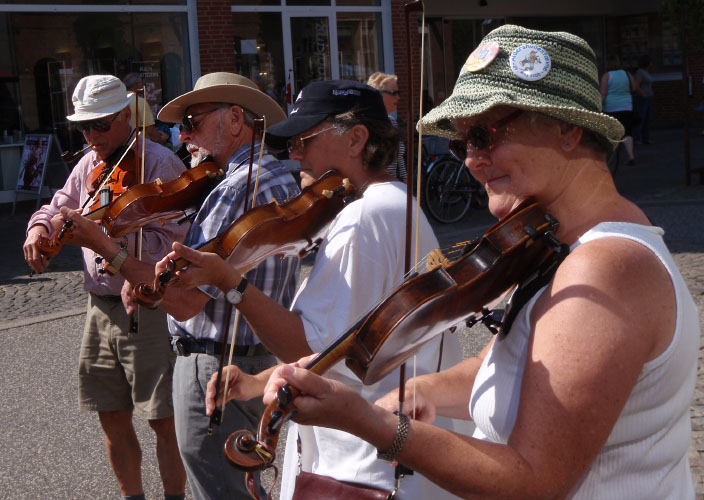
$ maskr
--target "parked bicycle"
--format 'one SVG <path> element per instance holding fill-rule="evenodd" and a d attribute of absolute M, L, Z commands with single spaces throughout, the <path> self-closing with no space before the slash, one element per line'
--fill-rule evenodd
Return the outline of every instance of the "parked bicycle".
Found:
<path fill-rule="evenodd" d="M 424 142 L 422 163 L 423 167 L 422 178 L 422 201 L 430 216 L 442 223 L 452 223 L 460 220 L 469 213 L 471 208 L 482 209 L 488 206 L 488 196 L 482 185 L 470 175 L 469 170 L 460 162 L 450 154 L 444 152 L 432 154 Z M 435 144 L 437 148 L 437 140 Z"/>

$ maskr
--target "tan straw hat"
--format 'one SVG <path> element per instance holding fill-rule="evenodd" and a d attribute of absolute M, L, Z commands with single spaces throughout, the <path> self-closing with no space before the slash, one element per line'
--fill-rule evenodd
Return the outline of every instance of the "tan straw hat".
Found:
<path fill-rule="evenodd" d="M 163 122 L 172 123 L 180 123 L 190 105 L 205 103 L 229 103 L 239 105 L 251 111 L 259 117 L 266 117 L 266 123 L 267 127 L 285 119 L 286 115 L 282 108 L 270 97 L 259 90 L 256 84 L 247 78 L 233 73 L 223 72 L 216 72 L 201 76 L 197 81 L 193 90 L 178 97 L 167 103 L 159 112 L 157 118 Z"/>
<path fill-rule="evenodd" d="M 125 86 L 117 77 L 110 75 L 92 75 L 82 78 L 77 84 L 72 97 L 75 113 L 66 117 L 71 121 L 93 121 L 114 114 L 129 105 L 132 94 L 127 92 Z"/>
<path fill-rule="evenodd" d="M 450 97 L 422 118 L 423 133 L 455 139 L 460 138 L 455 126 L 455 119 L 473 117 L 494 107 L 503 105 L 541 113 L 590 130 L 614 148 L 624 134 L 624 128 L 617 120 L 603 113 L 595 53 L 583 39 L 566 32 L 547 32 L 531 30 L 513 25 L 504 25 L 490 32 L 470 55 L 463 67 Z"/>

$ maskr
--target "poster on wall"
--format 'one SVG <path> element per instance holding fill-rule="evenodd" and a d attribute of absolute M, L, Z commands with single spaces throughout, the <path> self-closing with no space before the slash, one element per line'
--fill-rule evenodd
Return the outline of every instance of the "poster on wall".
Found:
<path fill-rule="evenodd" d="M 132 71 L 139 73 L 144 86 L 146 90 L 146 97 L 155 118 L 162 104 L 162 91 L 160 69 L 160 65 L 159 61 L 136 61 L 132 63 Z"/>
<path fill-rule="evenodd" d="M 18 171 L 16 191 L 21 192 L 40 194 L 45 174 L 45 169 L 49 156 L 49 151 L 51 144 L 51 134 L 27 134 L 25 138 L 23 150 Z"/>

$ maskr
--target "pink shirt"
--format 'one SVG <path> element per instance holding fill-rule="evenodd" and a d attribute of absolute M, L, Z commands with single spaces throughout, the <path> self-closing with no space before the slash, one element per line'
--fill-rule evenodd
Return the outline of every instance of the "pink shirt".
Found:
<path fill-rule="evenodd" d="M 82 207 L 89 197 L 85 184 L 88 175 L 100 161 L 92 150 L 76 164 L 63 187 L 55 193 L 50 203 L 41 207 L 29 220 L 28 229 L 35 225 L 42 224 L 52 233 L 51 219 L 60 212 L 60 207 L 65 206 L 74 209 Z M 150 223 L 143 228 L 142 260 L 151 263 L 158 261 L 171 250 L 171 243 L 175 240 L 182 241 L 191 224 L 179 224 L 167 221 L 163 225 L 157 222 Z M 175 154 L 165 147 L 147 140 L 145 148 L 145 183 L 151 182 L 159 178 L 164 182 L 177 178 L 185 171 L 185 167 Z M 91 250 L 83 248 L 85 290 L 101 295 L 119 295 L 124 281 L 122 276 L 112 276 L 98 273 L 98 269 L 103 266 L 95 263 L 97 254 Z M 134 256 L 136 233 L 128 235 L 128 253 Z"/>

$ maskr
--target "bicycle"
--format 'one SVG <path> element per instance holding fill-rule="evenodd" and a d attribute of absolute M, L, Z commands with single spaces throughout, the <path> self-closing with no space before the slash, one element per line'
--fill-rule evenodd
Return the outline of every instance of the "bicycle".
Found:
<path fill-rule="evenodd" d="M 449 154 L 429 155 L 424 144 L 422 164 L 423 168 L 422 177 L 422 200 L 429 214 L 437 221 L 443 223 L 451 223 L 459 221 L 469 212 L 471 208 L 480 209 L 486 208 L 488 204 L 488 196 L 482 185 L 471 176 L 466 166 Z"/>

